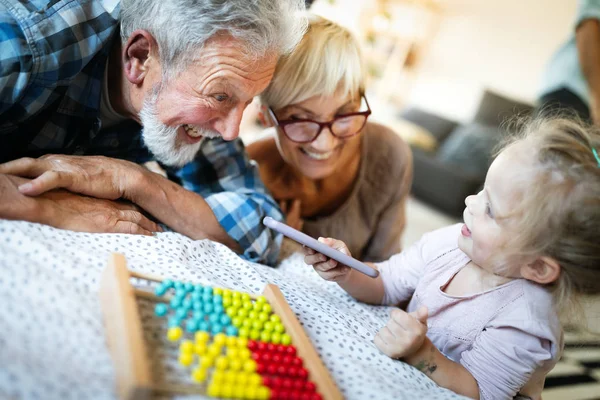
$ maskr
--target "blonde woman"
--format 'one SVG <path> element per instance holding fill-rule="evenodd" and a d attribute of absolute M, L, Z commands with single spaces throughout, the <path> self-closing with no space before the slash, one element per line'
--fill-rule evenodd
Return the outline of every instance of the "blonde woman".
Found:
<path fill-rule="evenodd" d="M 309 15 L 309 29 L 295 51 L 278 62 L 274 78 L 268 88 L 261 96 L 263 121 L 270 127 L 271 134 L 249 146 L 248 152 L 258 163 L 261 177 L 286 214 L 288 223 L 314 237 L 338 237 L 343 239 L 355 257 L 368 261 L 382 261 L 400 250 L 400 239 L 405 223 L 405 203 L 412 181 L 412 156 L 408 145 L 389 128 L 367 121 L 371 112 L 365 94 L 363 68 L 359 46 L 356 40 L 345 28 L 318 16 Z"/>

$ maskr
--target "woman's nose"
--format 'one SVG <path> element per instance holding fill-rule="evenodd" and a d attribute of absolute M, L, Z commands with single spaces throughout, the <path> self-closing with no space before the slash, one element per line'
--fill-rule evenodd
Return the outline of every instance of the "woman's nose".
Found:
<path fill-rule="evenodd" d="M 332 134 L 329 127 L 324 127 L 316 139 L 310 144 L 313 149 L 323 152 L 327 152 L 332 150 L 336 145 L 338 139 Z"/>

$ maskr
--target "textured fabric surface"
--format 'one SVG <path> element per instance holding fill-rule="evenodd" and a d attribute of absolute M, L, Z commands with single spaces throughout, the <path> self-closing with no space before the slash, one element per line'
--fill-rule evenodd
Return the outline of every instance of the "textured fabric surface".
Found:
<path fill-rule="evenodd" d="M 0 315 L 0 398 L 39 399 L 116 399 L 114 369 L 105 343 L 98 292 L 100 275 L 111 252 L 120 252 L 126 255 L 130 269 L 193 282 L 235 289 L 252 293 L 260 293 L 267 282 L 278 285 L 345 397 L 349 399 L 451 399 L 460 397 L 438 386 L 414 368 L 385 356 L 378 351 L 372 342 L 374 335 L 387 321 L 389 308 L 364 305 L 356 302 L 335 284 L 324 281 L 309 267 L 303 264 L 301 254 L 287 254 L 278 269 L 244 261 L 224 246 L 208 241 L 193 241 L 175 233 L 162 233 L 154 237 L 113 234 L 93 234 L 69 232 L 31 223 L 0 221 L 0 301 L 2 308 Z M 151 325 L 145 335 L 153 343 L 152 360 L 170 350 L 159 347 L 167 327 L 152 322 L 147 309 L 141 308 L 145 327 Z M 169 376 L 177 373 L 178 367 L 172 360 L 163 370 Z"/>

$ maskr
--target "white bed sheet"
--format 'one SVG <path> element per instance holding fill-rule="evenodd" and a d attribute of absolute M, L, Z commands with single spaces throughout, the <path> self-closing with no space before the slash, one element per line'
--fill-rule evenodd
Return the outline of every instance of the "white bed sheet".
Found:
<path fill-rule="evenodd" d="M 110 252 L 125 253 L 130 269 L 171 278 L 219 286 L 259 294 L 267 282 L 278 284 L 346 399 L 455 399 L 460 397 L 438 386 L 417 370 L 399 361 L 392 360 L 379 352 L 372 342 L 373 335 L 386 323 L 389 308 L 370 306 L 356 302 L 335 284 L 324 281 L 309 267 L 303 263 L 301 253 L 290 253 L 276 269 L 243 261 L 223 245 L 208 241 L 194 241 L 175 233 L 161 233 L 154 237 L 114 234 L 91 234 L 70 232 L 32 223 L 0 220 L 0 398 L 47 399 L 116 399 L 113 364 L 105 343 L 99 299 L 97 293 L 101 271 L 106 265 Z M 289 254 L 291 243 L 284 247 Z"/>

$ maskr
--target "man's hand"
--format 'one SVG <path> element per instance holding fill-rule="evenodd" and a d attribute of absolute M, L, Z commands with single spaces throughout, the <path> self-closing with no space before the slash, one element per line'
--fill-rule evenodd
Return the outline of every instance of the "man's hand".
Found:
<path fill-rule="evenodd" d="M 279 201 L 279 205 L 282 211 L 286 218 L 286 224 L 292 227 L 297 230 L 302 231 L 304 221 L 301 217 L 301 203 L 300 199 L 293 199 L 291 200 L 283 200 Z"/>
<path fill-rule="evenodd" d="M 9 174 L 33 179 L 31 181 L 19 186 L 19 192 L 29 196 L 36 196 L 54 189 L 63 188 L 72 192 L 103 199 L 115 200 L 121 198 L 131 199 L 128 195 L 127 191 L 130 186 L 144 171 L 143 167 L 131 162 L 100 156 L 82 156 L 46 155 L 36 159 L 30 158 L 23 158 L 8 162 L 0 165 L 0 174 Z"/>
<path fill-rule="evenodd" d="M 58 228 L 84 232 L 125 233 L 152 235 L 152 232 L 161 231 L 159 226 L 145 217 L 137 207 L 129 203 L 98 199 L 82 196 L 61 190 L 49 192 L 35 198 L 25 196 L 18 191 L 18 186 L 24 184 L 28 180 L 18 177 L 0 174 L 0 218 L 41 223 Z"/>
<path fill-rule="evenodd" d="M 384 328 L 379 331 L 374 340 L 375 345 L 385 354 L 392 358 L 400 358 L 407 357 L 415 353 L 420 349 L 426 339 L 428 310 L 423 306 L 415 312 L 407 313 L 400 309 L 394 309 L 391 313 L 390 319 Z"/>

